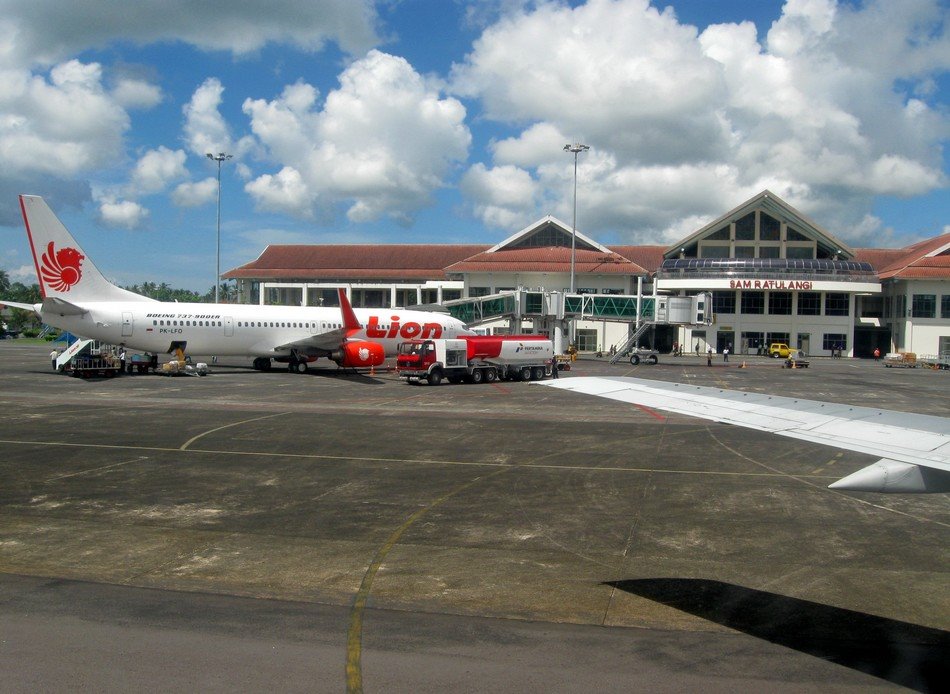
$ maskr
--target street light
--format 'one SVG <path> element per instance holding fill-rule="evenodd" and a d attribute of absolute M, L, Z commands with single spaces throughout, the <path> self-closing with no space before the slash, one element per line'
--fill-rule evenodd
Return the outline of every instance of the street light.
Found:
<path fill-rule="evenodd" d="M 231 159 L 233 156 L 222 152 L 216 155 L 207 152 L 206 156 L 213 161 L 217 162 L 217 207 L 216 260 L 216 271 L 214 287 L 214 300 L 216 304 L 219 303 L 220 263 L 220 230 L 221 208 L 221 166 L 222 162 Z"/>
<path fill-rule="evenodd" d="M 570 279 L 570 293 L 575 293 L 576 289 L 575 275 L 576 253 L 576 226 L 577 194 L 577 162 L 579 153 L 588 151 L 590 148 L 587 144 L 573 143 L 564 145 L 563 151 L 574 153 L 574 180 L 573 203 L 573 212 L 571 246 Z M 575 324 L 573 318 L 570 322 L 570 344 L 576 347 Z"/>
<path fill-rule="evenodd" d="M 573 201 L 572 239 L 571 252 L 570 277 L 570 292 L 574 294 L 576 290 L 575 283 L 576 241 L 577 180 L 577 162 L 579 153 L 588 151 L 591 148 L 585 144 L 575 143 L 564 145 L 563 151 L 574 153 L 574 178 Z"/>

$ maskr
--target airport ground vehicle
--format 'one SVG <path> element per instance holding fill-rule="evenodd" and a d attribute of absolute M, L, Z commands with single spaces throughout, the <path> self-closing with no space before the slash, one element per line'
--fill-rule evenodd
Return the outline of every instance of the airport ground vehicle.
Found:
<path fill-rule="evenodd" d="M 774 358 L 788 358 L 793 351 L 786 343 L 770 343 L 768 351 L 768 356 Z"/>
<path fill-rule="evenodd" d="M 643 362 L 653 365 L 657 364 L 659 354 L 656 350 L 650 349 L 638 349 L 633 350 L 629 358 L 630 365 L 636 366 Z"/>
<path fill-rule="evenodd" d="M 899 352 L 897 353 L 889 353 L 884 356 L 884 366 L 888 368 L 896 367 L 897 368 L 917 368 L 917 357 L 916 353 L 910 352 Z"/>
<path fill-rule="evenodd" d="M 790 351 L 789 355 L 786 359 L 783 366 L 785 368 L 808 368 L 810 362 L 806 354 L 803 350 L 795 349 Z"/>
<path fill-rule="evenodd" d="M 110 378 L 120 374 L 120 363 L 113 347 L 94 340 L 85 339 L 75 341 L 57 357 L 55 367 L 57 371 L 79 378 L 102 377 Z"/>
<path fill-rule="evenodd" d="M 556 369 L 558 363 L 554 360 L 553 343 L 543 336 L 529 335 L 513 336 L 463 336 L 457 339 L 442 339 L 410 340 L 400 344 L 397 355 L 397 370 L 400 377 L 413 384 L 425 379 L 430 385 L 438 385 L 444 378 L 451 383 L 474 383 L 491 382 L 497 379 L 540 380 L 551 374 L 552 363 Z"/>

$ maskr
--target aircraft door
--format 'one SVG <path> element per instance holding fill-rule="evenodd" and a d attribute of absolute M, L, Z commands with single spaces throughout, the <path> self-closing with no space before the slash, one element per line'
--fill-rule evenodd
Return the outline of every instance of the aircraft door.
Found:
<path fill-rule="evenodd" d="M 225 316 L 224 319 L 224 324 L 225 336 L 229 337 L 233 336 L 234 332 L 234 326 L 233 317 Z"/>
<path fill-rule="evenodd" d="M 133 331 L 134 321 L 132 312 L 122 312 L 122 328 L 121 335 L 124 337 L 128 337 L 133 335 Z"/>

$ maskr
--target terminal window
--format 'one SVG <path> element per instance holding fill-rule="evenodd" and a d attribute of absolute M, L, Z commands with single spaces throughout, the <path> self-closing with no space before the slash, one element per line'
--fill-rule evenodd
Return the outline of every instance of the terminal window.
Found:
<path fill-rule="evenodd" d="M 776 343 L 789 344 L 789 332 L 768 332 L 767 335 L 767 343 L 769 344 Z"/>
<path fill-rule="evenodd" d="M 713 291 L 713 306 L 712 308 L 713 314 L 736 314 L 736 299 L 735 292 L 717 291 Z"/>
<path fill-rule="evenodd" d="M 846 293 L 830 292 L 825 295 L 825 316 L 845 316 L 849 315 L 850 303 L 850 295 Z"/>
<path fill-rule="evenodd" d="M 941 318 L 945 319 L 950 318 L 950 295 L 942 295 L 941 300 Z"/>
<path fill-rule="evenodd" d="M 769 313 L 773 315 L 791 315 L 792 311 L 792 296 L 791 292 L 769 292 Z"/>
<path fill-rule="evenodd" d="M 744 314 L 764 314 L 764 309 L 765 299 L 764 292 L 747 291 L 743 291 L 741 299 L 741 312 Z"/>
<path fill-rule="evenodd" d="M 847 350 L 847 334 L 839 334 L 825 333 L 823 336 L 823 349 L 829 351 L 835 349 Z"/>
<path fill-rule="evenodd" d="M 917 318 L 934 318 L 936 310 L 936 295 L 932 295 L 914 294 L 912 301 L 912 317 Z"/>

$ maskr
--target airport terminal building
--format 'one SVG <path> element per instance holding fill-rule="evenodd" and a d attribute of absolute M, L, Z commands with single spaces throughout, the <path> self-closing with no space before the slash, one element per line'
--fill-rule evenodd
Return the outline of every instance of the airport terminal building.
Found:
<path fill-rule="evenodd" d="M 819 357 L 839 348 L 847 356 L 868 357 L 875 351 L 913 351 L 925 356 L 950 352 L 950 233 L 900 249 L 853 249 L 769 191 L 764 191 L 670 246 L 605 246 L 549 215 L 494 245 L 271 245 L 254 261 L 225 273 L 224 278 L 236 280 L 242 302 L 293 305 L 333 305 L 337 288 L 345 287 L 354 306 L 389 307 L 450 303 L 518 292 L 546 295 L 545 310 L 530 316 L 497 317 L 478 324 L 485 331 L 549 332 L 564 328 L 565 305 L 584 305 L 590 297 L 712 294 L 713 324 L 704 326 L 659 326 L 646 342 L 666 351 L 677 341 L 687 350 L 756 354 L 771 342 L 784 342 Z M 575 343 L 581 352 L 605 351 L 625 341 L 635 321 L 623 316 L 581 312 L 573 323 Z"/>

